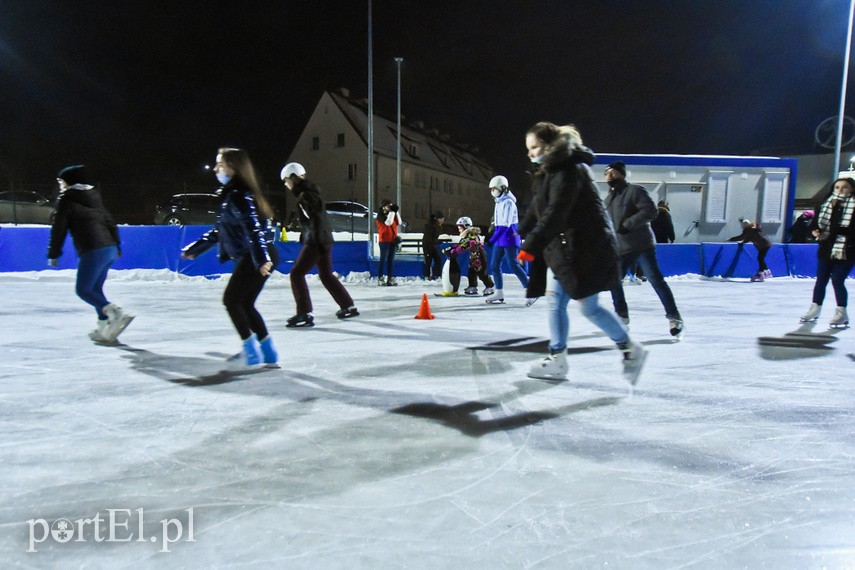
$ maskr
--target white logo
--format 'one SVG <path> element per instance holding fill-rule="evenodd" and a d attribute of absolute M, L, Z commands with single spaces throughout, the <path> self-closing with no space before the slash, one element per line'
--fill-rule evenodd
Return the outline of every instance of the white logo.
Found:
<path fill-rule="evenodd" d="M 57 519 L 52 522 L 42 518 L 28 520 L 29 534 L 29 546 L 26 552 L 31 553 L 37 552 L 36 545 L 44 542 L 49 538 L 61 545 L 72 541 L 77 542 L 144 542 L 161 544 L 160 552 L 170 552 L 170 545 L 180 541 L 194 542 L 194 517 L 193 508 L 185 509 L 186 516 L 182 516 L 160 520 L 160 533 L 146 537 L 145 532 L 144 509 L 140 508 L 135 510 L 127 509 L 105 509 L 105 517 L 100 511 L 90 518 L 69 519 L 65 518 Z"/>

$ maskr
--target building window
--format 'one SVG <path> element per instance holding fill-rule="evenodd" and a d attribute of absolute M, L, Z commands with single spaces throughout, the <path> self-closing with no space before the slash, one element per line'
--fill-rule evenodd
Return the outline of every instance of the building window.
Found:
<path fill-rule="evenodd" d="M 345 145 L 345 134 L 343 133 L 338 133 L 337 138 L 337 147 L 344 147 Z"/>
<path fill-rule="evenodd" d="M 351 163 L 353 164 L 348 164 L 348 170 L 347 179 L 350 180 L 354 180 L 356 179 L 357 171 L 357 164 L 355 163 Z"/>
<path fill-rule="evenodd" d="M 319 137 L 312 137 L 312 150 L 319 150 L 320 145 L 319 141 Z"/>

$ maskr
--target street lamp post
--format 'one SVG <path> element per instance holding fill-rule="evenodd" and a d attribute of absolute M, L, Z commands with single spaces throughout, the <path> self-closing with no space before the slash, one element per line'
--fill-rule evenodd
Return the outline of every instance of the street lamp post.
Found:
<path fill-rule="evenodd" d="M 403 58 L 398 57 L 394 58 L 397 65 L 397 145 L 396 168 L 396 199 L 399 210 L 402 206 L 401 202 L 402 198 L 401 171 L 401 65 Z"/>
<path fill-rule="evenodd" d="M 368 120 L 367 133 L 368 139 L 367 143 L 368 149 L 367 179 L 368 189 L 368 204 L 369 213 L 367 223 L 368 221 L 369 252 L 373 247 L 374 222 L 371 215 L 373 209 L 374 163 L 374 137 L 373 104 L 373 50 L 372 27 L 372 1 L 368 0 Z"/>
<path fill-rule="evenodd" d="M 840 160 L 842 141 L 844 120 L 845 108 L 845 100 L 847 88 L 848 75 L 853 27 L 853 13 L 855 13 L 855 0 L 850 0 L 850 5 L 846 46 L 845 52 L 839 110 L 835 151 L 835 157 L 833 179 L 837 178 L 839 174 Z"/>

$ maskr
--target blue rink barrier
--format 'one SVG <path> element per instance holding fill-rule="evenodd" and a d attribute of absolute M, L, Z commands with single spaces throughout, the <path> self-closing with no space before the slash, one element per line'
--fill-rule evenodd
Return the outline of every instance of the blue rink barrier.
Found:
<path fill-rule="evenodd" d="M 209 226 L 119 226 L 123 254 L 112 267 L 119 269 L 166 269 L 188 275 L 211 275 L 232 272 L 232 263 L 219 263 L 216 247 L 194 260 L 180 260 L 180 250 L 208 230 Z M 688 273 L 712 276 L 748 278 L 757 271 L 756 250 L 752 244 L 727 243 L 660 244 L 655 247 L 660 268 L 664 276 L 684 275 Z M 50 227 L 28 227 L 0 226 L 0 272 L 38 271 L 48 268 L 46 258 Z M 816 277 L 816 244 L 774 244 L 767 255 L 766 261 L 774 276 Z M 377 275 L 377 260 L 368 258 L 368 242 L 336 242 L 332 251 L 334 268 L 338 273 L 365 272 Z M 394 263 L 395 275 L 400 276 L 422 276 L 423 258 L 417 255 L 397 255 Z M 296 242 L 275 242 L 281 259 L 278 268 L 283 274 L 290 272 L 302 246 Z M 77 265 L 77 257 L 70 236 L 65 241 L 59 269 L 74 269 Z"/>

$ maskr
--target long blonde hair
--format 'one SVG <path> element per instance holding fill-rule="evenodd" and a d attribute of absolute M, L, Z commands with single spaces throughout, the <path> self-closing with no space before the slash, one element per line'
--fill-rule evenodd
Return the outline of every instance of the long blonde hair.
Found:
<path fill-rule="evenodd" d="M 273 210 L 261 189 L 256 172 L 246 150 L 235 148 L 219 148 L 218 153 L 222 155 L 223 160 L 250 189 L 257 206 L 263 217 L 271 220 L 274 216 Z"/>

